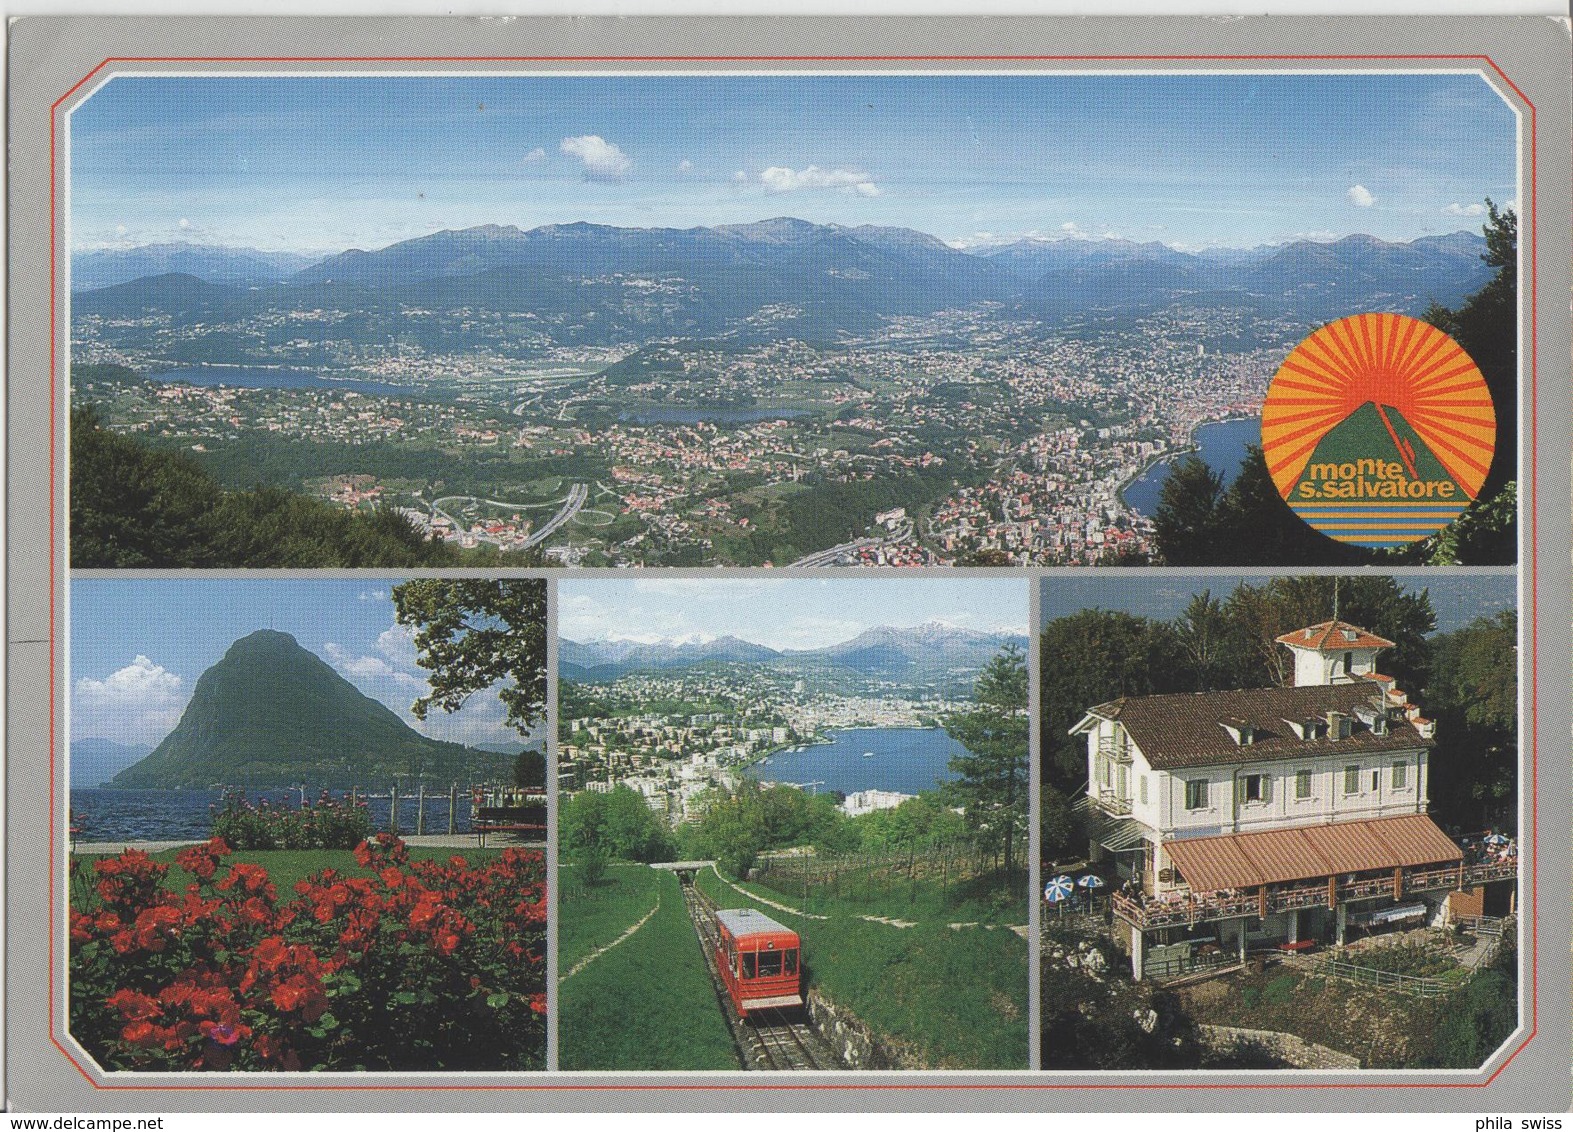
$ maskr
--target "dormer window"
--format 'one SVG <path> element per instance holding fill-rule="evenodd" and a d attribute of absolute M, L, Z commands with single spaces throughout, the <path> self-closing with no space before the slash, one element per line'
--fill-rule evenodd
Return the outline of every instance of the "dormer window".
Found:
<path fill-rule="evenodd" d="M 1240 746 L 1250 745 L 1254 742 L 1255 734 L 1255 728 L 1251 723 L 1242 719 L 1232 718 L 1220 721 L 1220 725 L 1227 731 L 1235 743 Z"/>

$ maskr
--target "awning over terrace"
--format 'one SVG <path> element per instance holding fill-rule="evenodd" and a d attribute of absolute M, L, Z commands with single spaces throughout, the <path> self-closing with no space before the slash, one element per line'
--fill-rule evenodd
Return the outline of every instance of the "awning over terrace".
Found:
<path fill-rule="evenodd" d="M 1461 861 L 1462 850 L 1425 815 L 1416 815 L 1165 842 L 1164 848 L 1191 890 L 1198 892 L 1251 888 L 1258 886 L 1376 870 Z"/>

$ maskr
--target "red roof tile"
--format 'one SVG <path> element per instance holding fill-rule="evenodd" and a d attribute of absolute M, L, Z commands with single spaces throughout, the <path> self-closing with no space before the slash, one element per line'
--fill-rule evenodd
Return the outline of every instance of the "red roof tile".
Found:
<path fill-rule="evenodd" d="M 1336 620 L 1331 620 L 1277 637 L 1277 642 L 1288 646 L 1329 651 L 1355 649 L 1379 649 L 1395 647 L 1393 642 L 1377 636 L 1349 623 Z"/>
<path fill-rule="evenodd" d="M 1170 841 L 1163 848 L 1194 892 L 1245 888 L 1359 872 L 1453 862 L 1463 857 L 1457 845 L 1425 814 L 1410 814 L 1397 817 Z"/>

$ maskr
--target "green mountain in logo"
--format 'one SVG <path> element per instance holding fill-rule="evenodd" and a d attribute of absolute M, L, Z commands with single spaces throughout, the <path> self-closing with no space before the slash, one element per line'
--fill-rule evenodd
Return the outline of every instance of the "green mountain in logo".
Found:
<path fill-rule="evenodd" d="M 1352 464 L 1362 460 L 1376 459 L 1405 465 L 1404 479 L 1457 483 L 1398 409 L 1367 401 L 1326 434 L 1318 444 L 1299 479 L 1314 478 L 1311 470 L 1319 466 Z M 1456 489 L 1453 499 L 1466 500 L 1469 496 L 1461 484 Z M 1300 498 L 1296 481 L 1288 498 L 1292 501 Z"/>

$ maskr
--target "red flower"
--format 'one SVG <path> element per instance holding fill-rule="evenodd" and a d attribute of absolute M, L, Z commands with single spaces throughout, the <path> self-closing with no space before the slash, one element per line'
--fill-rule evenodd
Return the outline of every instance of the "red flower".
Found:
<path fill-rule="evenodd" d="M 275 970 L 287 959 L 287 951 L 283 938 L 276 936 L 271 936 L 259 941 L 253 953 L 254 961 L 264 969 L 270 971 Z"/>
<path fill-rule="evenodd" d="M 138 1046 L 149 1047 L 160 1044 L 163 1039 L 163 1034 L 146 1021 L 136 1021 L 127 1024 L 121 1031 L 121 1035 L 124 1040 Z"/>
<path fill-rule="evenodd" d="M 128 989 L 121 989 L 108 999 L 107 1003 L 110 1007 L 119 1011 L 124 1018 L 133 1021 L 143 1021 L 160 1016 L 162 1012 L 157 1002 L 148 996 Z"/>

